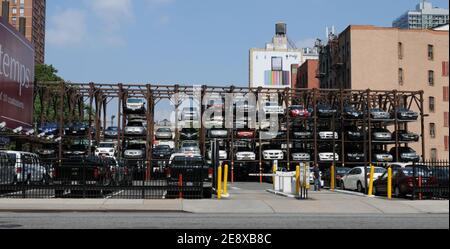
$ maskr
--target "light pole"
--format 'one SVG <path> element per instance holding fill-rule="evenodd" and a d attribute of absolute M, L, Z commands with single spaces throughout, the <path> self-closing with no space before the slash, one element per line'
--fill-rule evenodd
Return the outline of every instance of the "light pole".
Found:
<path fill-rule="evenodd" d="M 111 126 L 115 125 L 114 124 L 114 120 L 116 117 L 117 116 L 113 115 L 111 117 Z"/>

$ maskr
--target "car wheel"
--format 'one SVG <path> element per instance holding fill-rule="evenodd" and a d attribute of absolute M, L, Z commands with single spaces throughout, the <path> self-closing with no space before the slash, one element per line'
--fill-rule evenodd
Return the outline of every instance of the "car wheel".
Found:
<path fill-rule="evenodd" d="M 345 186 L 344 181 L 341 181 L 340 184 L 340 188 L 341 190 L 345 190 Z"/>
<path fill-rule="evenodd" d="M 374 185 L 373 190 L 373 194 L 374 196 L 378 196 L 379 195 L 376 185 Z"/>
<path fill-rule="evenodd" d="M 203 198 L 206 199 L 211 199 L 212 197 L 212 189 L 210 188 L 204 188 L 203 191 Z"/>
<path fill-rule="evenodd" d="M 364 189 L 361 182 L 358 182 L 357 185 L 357 191 L 360 193 L 364 193 Z"/>

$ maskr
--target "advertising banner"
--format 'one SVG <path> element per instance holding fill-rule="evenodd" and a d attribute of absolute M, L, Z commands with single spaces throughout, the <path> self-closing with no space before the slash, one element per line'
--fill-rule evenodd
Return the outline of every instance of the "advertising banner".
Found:
<path fill-rule="evenodd" d="M 34 71 L 34 55 L 35 53 L 33 45 L 13 27 L 0 19 L 0 122 L 6 122 L 7 128 L 14 129 L 20 126 L 24 128 L 32 128 L 33 112 Z"/>

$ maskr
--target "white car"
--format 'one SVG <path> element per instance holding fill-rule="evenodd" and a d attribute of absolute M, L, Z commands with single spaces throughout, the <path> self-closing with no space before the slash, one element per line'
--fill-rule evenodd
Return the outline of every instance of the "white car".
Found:
<path fill-rule="evenodd" d="M 268 149 L 263 151 L 263 156 L 264 160 L 283 160 L 284 158 L 284 154 L 282 150 L 276 149 Z"/>
<path fill-rule="evenodd" d="M 7 154 L 11 164 L 14 165 L 15 171 L 14 181 L 18 183 L 29 183 L 34 182 L 47 183 L 50 178 L 50 175 L 48 171 L 43 165 L 40 160 L 38 155 L 32 153 L 15 151 L 2 151 Z"/>
<path fill-rule="evenodd" d="M 295 161 L 311 161 L 311 155 L 309 153 L 303 152 L 296 152 L 292 153 L 292 159 Z"/>
<path fill-rule="evenodd" d="M 145 102 L 143 99 L 133 98 L 129 98 L 126 103 L 126 107 L 128 111 L 145 111 Z"/>
<path fill-rule="evenodd" d="M 116 155 L 117 151 L 117 147 L 116 143 L 110 142 L 100 142 L 98 146 L 95 151 L 95 156 L 102 156 L 113 157 Z"/>
<path fill-rule="evenodd" d="M 243 150 L 236 152 L 236 161 L 255 161 L 256 159 L 256 154 L 252 151 L 248 149 L 243 149 Z"/>
<path fill-rule="evenodd" d="M 365 171 L 364 167 L 355 167 L 347 174 L 342 177 L 341 181 L 341 185 L 343 189 L 352 190 L 357 190 L 357 191 L 362 193 L 367 189 L 367 185 L 365 184 L 369 184 L 370 178 L 370 174 L 371 168 L 367 166 Z M 383 175 L 386 171 L 386 169 L 381 167 L 375 167 L 375 169 L 374 180 Z"/>
<path fill-rule="evenodd" d="M 333 154 L 331 151 L 331 153 L 325 152 L 321 153 L 319 153 L 319 160 L 322 162 L 326 162 L 339 161 L 339 159 L 340 159 L 338 154 L 336 153 Z"/>
<path fill-rule="evenodd" d="M 228 159 L 228 155 L 226 151 L 227 150 L 219 150 L 219 160 L 226 160 Z M 208 159 L 211 160 L 212 158 L 212 152 L 210 151 L 208 151 Z"/>
<path fill-rule="evenodd" d="M 284 114 L 285 112 L 284 108 L 277 103 L 279 102 L 266 102 L 265 106 L 263 108 L 263 112 L 266 114 Z"/>
<path fill-rule="evenodd" d="M 337 140 L 339 139 L 339 136 L 337 132 L 327 131 L 321 131 L 323 132 L 319 132 L 319 138 L 323 140 L 332 140 L 333 138 L 333 133 L 334 135 L 334 139 Z"/>

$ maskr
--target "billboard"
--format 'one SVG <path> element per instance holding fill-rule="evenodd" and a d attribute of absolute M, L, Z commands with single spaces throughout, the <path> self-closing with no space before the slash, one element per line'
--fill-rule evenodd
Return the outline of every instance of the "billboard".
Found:
<path fill-rule="evenodd" d="M 7 128 L 14 129 L 20 126 L 27 128 L 32 128 L 33 112 L 34 71 L 34 57 L 35 53 L 33 45 L 13 27 L 0 18 L 0 122 L 6 122 Z"/>
<path fill-rule="evenodd" d="M 251 50 L 250 57 L 250 87 L 259 87 L 280 88 L 291 87 L 292 76 L 291 67 L 294 64 L 300 65 L 302 62 L 302 51 L 289 51 L 257 50 Z"/>

